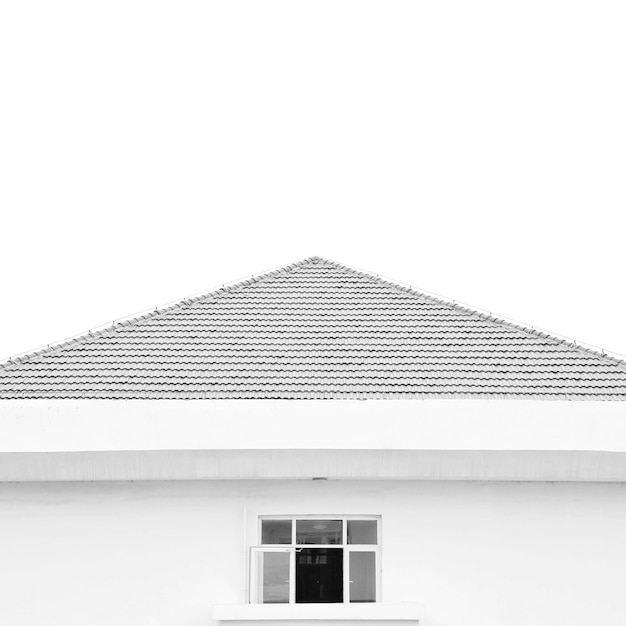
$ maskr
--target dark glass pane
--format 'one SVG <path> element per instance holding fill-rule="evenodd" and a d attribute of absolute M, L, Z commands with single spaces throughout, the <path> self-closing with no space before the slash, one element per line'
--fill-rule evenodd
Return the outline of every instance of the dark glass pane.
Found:
<path fill-rule="evenodd" d="M 350 602 L 376 602 L 376 595 L 375 552 L 358 552 L 350 551 L 350 558 L 349 570 L 350 578 Z"/>
<path fill-rule="evenodd" d="M 291 544 L 292 540 L 292 520 L 262 520 L 262 544 Z"/>
<path fill-rule="evenodd" d="M 261 559 L 261 566 L 259 569 L 261 575 L 258 582 L 260 588 L 257 592 L 258 596 L 262 597 L 263 603 L 289 603 L 289 552 L 266 552 L 264 553 L 258 553 L 258 558 Z"/>
<path fill-rule="evenodd" d="M 343 550 L 339 548 L 302 548 L 296 555 L 296 603 L 330 603 L 343 602 Z"/>
<path fill-rule="evenodd" d="M 339 520 L 296 520 L 296 544 L 311 544 L 334 545 L 342 543 L 342 522 Z"/>
<path fill-rule="evenodd" d="M 349 520 L 347 523 L 347 540 L 348 544 L 364 544 L 373 545 L 377 544 L 377 520 Z"/>

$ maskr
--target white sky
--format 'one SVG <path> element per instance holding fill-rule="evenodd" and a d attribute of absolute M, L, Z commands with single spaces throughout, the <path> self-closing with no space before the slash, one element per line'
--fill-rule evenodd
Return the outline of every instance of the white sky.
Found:
<path fill-rule="evenodd" d="M 626 195 L 626 3 L 622 1 L 423 2 L 265 1 L 20 1 L 0 3 L 0 193 L 2 260 L 0 359 L 151 307 L 315 254 L 369 270 L 625 355 L 624 234 Z"/>

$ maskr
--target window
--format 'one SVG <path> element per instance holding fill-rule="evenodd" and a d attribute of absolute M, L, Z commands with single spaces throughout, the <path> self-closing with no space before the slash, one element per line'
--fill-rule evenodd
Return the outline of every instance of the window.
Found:
<path fill-rule="evenodd" d="M 261 545 L 251 548 L 250 571 L 250 601 L 254 603 L 278 604 L 283 603 L 352 603 L 375 602 L 379 600 L 380 570 L 380 529 L 379 518 L 372 516 L 301 516 L 295 517 L 260 517 L 260 535 Z"/>

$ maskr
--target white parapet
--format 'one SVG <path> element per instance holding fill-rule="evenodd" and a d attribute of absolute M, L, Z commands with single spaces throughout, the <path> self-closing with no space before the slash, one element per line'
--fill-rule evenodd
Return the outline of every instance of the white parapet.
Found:
<path fill-rule="evenodd" d="M 471 480 L 626 481 L 626 402 L 590 401 L 466 400 L 275 401 L 262 400 L 120 401 L 0 401 L 0 481 L 95 480 L 147 480 L 281 478 Z"/>

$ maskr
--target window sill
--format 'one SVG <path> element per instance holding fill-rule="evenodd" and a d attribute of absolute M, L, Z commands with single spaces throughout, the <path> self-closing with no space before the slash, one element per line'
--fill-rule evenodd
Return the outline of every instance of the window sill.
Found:
<path fill-rule="evenodd" d="M 213 607 L 213 619 L 221 621 L 237 621 L 314 620 L 381 621 L 409 621 L 418 622 L 419 615 L 418 605 L 412 603 L 398 604 L 368 603 L 365 604 L 273 604 L 218 605 Z"/>

